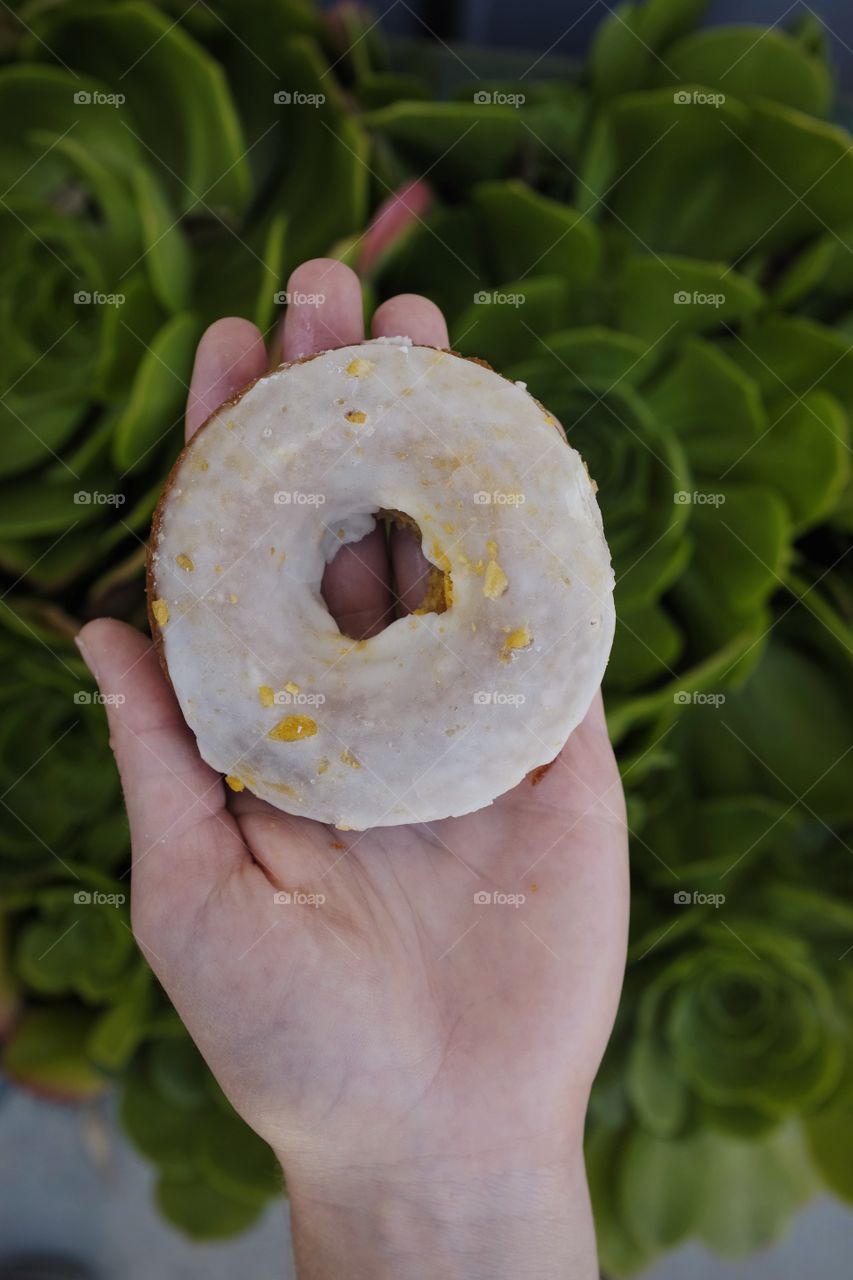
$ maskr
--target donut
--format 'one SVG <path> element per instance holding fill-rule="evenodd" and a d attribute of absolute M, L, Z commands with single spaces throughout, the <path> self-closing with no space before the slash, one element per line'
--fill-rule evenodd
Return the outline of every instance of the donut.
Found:
<path fill-rule="evenodd" d="M 171 472 L 153 519 L 147 570 L 149 621 L 159 657 L 203 757 L 236 791 L 247 789 L 279 809 L 349 830 L 437 820 L 480 810 L 557 754 L 587 710 L 606 666 L 614 632 L 613 575 L 592 480 L 554 418 L 518 383 L 510 382 L 483 362 L 400 338 L 366 341 L 283 364 L 219 408 L 185 446 Z M 362 539 L 381 518 L 417 529 L 431 569 L 424 603 L 365 641 L 341 633 L 321 597 L 322 573 L 341 545 Z"/>

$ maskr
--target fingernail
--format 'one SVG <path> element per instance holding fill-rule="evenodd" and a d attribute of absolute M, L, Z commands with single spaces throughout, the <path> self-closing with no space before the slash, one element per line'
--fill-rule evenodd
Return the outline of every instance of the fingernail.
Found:
<path fill-rule="evenodd" d="M 75 643 L 84 661 L 98 684 L 99 678 L 95 662 L 90 650 L 82 636 L 82 632 L 79 632 L 74 638 Z"/>

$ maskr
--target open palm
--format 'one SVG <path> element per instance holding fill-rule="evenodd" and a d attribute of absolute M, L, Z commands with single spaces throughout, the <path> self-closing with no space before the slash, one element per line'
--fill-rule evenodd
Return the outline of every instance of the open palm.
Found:
<path fill-rule="evenodd" d="M 531 1162 L 558 1161 L 568 1143 L 577 1143 L 592 1081 L 612 1026 L 623 970 L 627 914 L 627 853 L 622 792 L 599 697 L 556 761 L 477 814 L 428 824 L 346 832 L 282 813 L 246 792 L 232 795 L 200 756 L 148 640 L 122 623 L 100 618 L 81 631 L 81 648 L 109 701 L 112 740 L 123 782 L 133 841 L 133 923 L 138 940 L 233 1105 L 279 1153 L 289 1175 L 310 1177 L 348 1158 L 372 1169 L 455 1158 L 498 1169 L 522 1149 Z M 361 543 L 341 548 L 323 583 L 329 608 L 348 635 L 371 635 L 393 616 L 392 578 L 405 605 L 415 605 L 425 565 L 411 536 L 396 530 L 389 543 L 379 528 Z M 321 305 L 291 305 L 273 362 L 363 340 L 362 303 L 358 279 L 342 264 L 318 259 L 299 268 L 290 281 L 290 294 L 323 295 Z M 223 401 L 270 366 L 260 333 L 243 320 L 223 320 L 210 328 L 199 345 L 187 414 L 188 435 Z M 383 304 L 373 318 L 373 336 L 405 334 L 420 343 L 447 346 L 444 318 L 427 300 L 406 295 Z"/>

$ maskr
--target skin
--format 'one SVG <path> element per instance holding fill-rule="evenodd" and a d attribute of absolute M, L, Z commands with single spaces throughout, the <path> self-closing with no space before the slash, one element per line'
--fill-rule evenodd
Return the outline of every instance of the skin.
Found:
<path fill-rule="evenodd" d="M 295 1258 L 300 1280 L 518 1276 L 586 1280 L 598 1274 L 582 1156 L 582 1134 L 589 1092 L 613 1023 L 623 974 L 627 927 L 627 849 L 623 795 L 599 696 L 553 765 L 474 815 L 424 825 L 348 833 L 280 812 L 247 793 L 233 794 L 201 758 L 147 639 L 121 622 L 101 618 L 84 626 L 77 641 L 104 694 L 124 696 L 106 704 L 131 827 L 133 928 L 141 946 L 235 1109 L 276 1150 L 290 1191 Z M 287 286 L 292 293 L 325 295 L 322 305 L 292 305 L 269 355 L 256 328 L 243 319 L 223 319 L 209 328 L 198 347 L 186 416 L 188 437 L 222 401 L 278 361 L 363 340 L 361 284 L 346 265 L 320 258 L 298 267 Z M 368 637 L 392 619 L 391 566 L 404 603 L 416 606 L 425 565 L 415 539 L 396 530 L 387 544 L 379 528 L 358 544 L 343 547 L 326 574 L 323 594 L 342 631 Z M 448 346 L 445 319 L 428 299 L 407 295 L 385 301 L 372 318 L 373 336 L 406 334 L 419 343 Z M 283 888 L 325 895 L 320 907 L 274 902 Z M 483 890 L 525 895 L 520 906 L 476 904 L 474 894 Z"/>

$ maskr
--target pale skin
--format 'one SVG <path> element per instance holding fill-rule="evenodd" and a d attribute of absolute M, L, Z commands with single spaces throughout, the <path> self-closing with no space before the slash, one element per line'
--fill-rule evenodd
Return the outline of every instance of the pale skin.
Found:
<path fill-rule="evenodd" d="M 628 886 L 624 799 L 599 696 L 548 772 L 534 783 L 533 776 L 475 815 L 423 825 L 345 832 L 273 809 L 247 792 L 233 794 L 202 760 L 147 638 L 117 620 L 99 619 L 84 627 L 77 641 L 104 694 L 124 695 L 106 706 L 129 817 L 133 847 L 132 912 L 137 939 L 232 1104 L 278 1154 L 289 1187 L 296 1268 L 301 1280 L 451 1280 L 526 1276 L 530 1280 L 592 1280 L 598 1271 L 582 1155 L 582 1134 L 589 1093 L 615 1017 L 625 958 Z M 218 405 L 278 361 L 363 340 L 361 284 L 346 265 L 320 258 L 298 267 L 287 286 L 292 293 L 324 295 L 325 302 L 291 306 L 271 353 L 249 321 L 225 318 L 209 328 L 198 348 L 186 416 L 188 438 Z M 327 572 L 323 590 L 331 612 L 347 635 L 370 636 L 393 619 L 392 569 L 404 605 L 416 606 L 425 562 L 410 534 L 377 530 L 361 543 L 343 548 Z M 407 334 L 415 343 L 448 346 L 446 321 L 429 300 L 408 294 L 385 301 L 371 320 L 373 336 Z M 324 894 L 323 906 L 275 904 L 275 890 Z M 525 895 L 520 906 L 477 904 L 473 895 L 483 890 Z"/>

